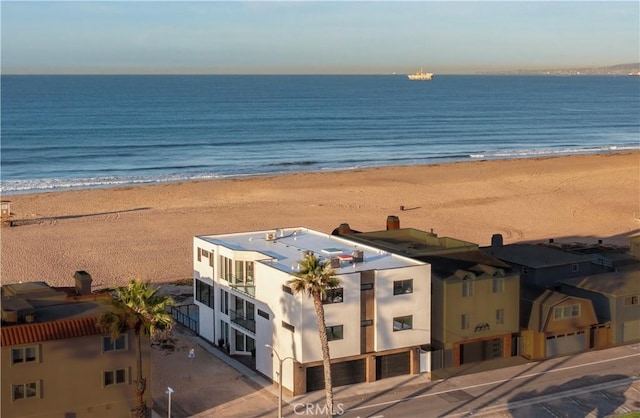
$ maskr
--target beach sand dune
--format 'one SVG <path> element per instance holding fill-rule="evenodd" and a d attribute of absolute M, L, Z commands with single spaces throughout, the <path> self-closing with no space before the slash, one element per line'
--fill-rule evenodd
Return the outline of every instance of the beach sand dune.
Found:
<path fill-rule="evenodd" d="M 349 223 L 353 229 L 364 231 L 385 229 L 387 215 L 399 215 L 401 227 L 412 227 L 485 245 L 489 245 L 492 233 L 503 234 L 505 243 L 545 240 L 595 242 L 598 238 L 614 244 L 628 245 L 628 237 L 640 231 L 640 152 L 582 155 L 547 158 L 482 161 L 423 166 L 389 167 L 360 170 L 162 184 L 158 185 L 72 191 L 9 196 L 17 226 L 1 229 L 0 271 L 2 283 L 43 280 L 53 285 L 71 285 L 74 270 L 86 270 L 92 274 L 95 288 L 124 284 L 132 276 L 159 283 L 192 277 L 192 236 L 303 226 L 329 233 L 341 223 Z"/>

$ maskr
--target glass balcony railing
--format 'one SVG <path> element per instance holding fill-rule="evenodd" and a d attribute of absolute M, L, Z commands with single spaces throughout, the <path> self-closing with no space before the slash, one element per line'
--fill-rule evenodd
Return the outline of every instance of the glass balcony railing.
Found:
<path fill-rule="evenodd" d="M 255 287 L 254 285 L 234 284 L 230 283 L 229 286 L 230 287 L 237 291 L 250 297 L 255 298 Z"/>
<path fill-rule="evenodd" d="M 256 330 L 256 321 L 252 318 L 248 318 L 244 316 L 244 312 L 238 312 L 233 310 L 229 310 L 229 314 L 231 322 L 255 334 Z"/>

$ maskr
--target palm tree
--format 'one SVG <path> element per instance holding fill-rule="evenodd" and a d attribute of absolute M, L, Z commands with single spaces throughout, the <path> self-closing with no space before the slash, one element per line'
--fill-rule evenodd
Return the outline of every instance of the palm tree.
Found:
<path fill-rule="evenodd" d="M 323 358 L 324 377 L 325 381 L 326 404 L 329 412 L 333 416 L 333 402 L 332 383 L 330 363 L 330 355 L 325 320 L 324 309 L 322 301 L 325 297 L 328 289 L 336 288 L 340 285 L 340 281 L 335 275 L 328 259 L 322 262 L 312 254 L 307 254 L 303 260 L 299 261 L 300 270 L 295 273 L 296 278 L 290 280 L 286 283 L 291 287 L 293 293 L 296 294 L 301 292 L 306 294 L 313 299 Z"/>
<path fill-rule="evenodd" d="M 167 308 L 174 303 L 172 299 L 158 294 L 158 290 L 148 284 L 136 279 L 130 281 L 129 286 L 116 288 L 113 298 L 113 310 L 105 313 L 98 319 L 98 325 L 105 329 L 114 339 L 133 329 L 136 337 L 137 361 L 137 377 L 135 383 L 135 391 L 138 405 L 134 412 L 137 417 L 147 417 L 147 406 L 144 400 L 144 395 L 146 388 L 146 379 L 142 374 L 142 334 L 154 338 L 159 332 L 171 330 L 173 320 Z"/>

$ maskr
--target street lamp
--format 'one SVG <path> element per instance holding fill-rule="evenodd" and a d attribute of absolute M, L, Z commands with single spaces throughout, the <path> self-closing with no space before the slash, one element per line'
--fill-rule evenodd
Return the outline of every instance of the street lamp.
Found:
<path fill-rule="evenodd" d="M 167 387 L 166 393 L 168 394 L 168 418 L 171 418 L 171 396 L 174 391 L 171 387 Z"/>
<path fill-rule="evenodd" d="M 191 348 L 188 354 L 189 364 L 190 364 L 189 369 L 189 380 L 191 380 L 192 370 L 193 359 L 195 358 L 195 352 L 194 348 Z"/>
<path fill-rule="evenodd" d="M 295 361 L 295 359 L 289 356 L 281 359 L 278 353 L 273 346 L 269 344 L 265 344 L 265 347 L 271 349 L 273 354 L 276 356 L 279 362 L 279 376 L 278 380 L 279 386 L 279 393 L 278 414 L 278 418 L 282 418 L 282 403 L 283 395 L 282 374 L 283 362 L 288 359 Z"/>

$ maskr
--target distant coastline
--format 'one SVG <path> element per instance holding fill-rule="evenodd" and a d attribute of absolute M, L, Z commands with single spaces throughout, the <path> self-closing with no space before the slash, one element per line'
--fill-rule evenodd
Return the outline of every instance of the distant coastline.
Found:
<path fill-rule="evenodd" d="M 570 75 L 622 75 L 627 76 L 631 74 L 636 75 L 640 70 L 640 63 L 631 63 L 627 64 L 620 64 L 611 66 L 599 67 L 590 67 L 574 68 L 556 69 L 528 70 L 527 69 L 492 72 L 483 72 L 477 74 L 498 75 L 559 75 L 563 76 Z"/>

